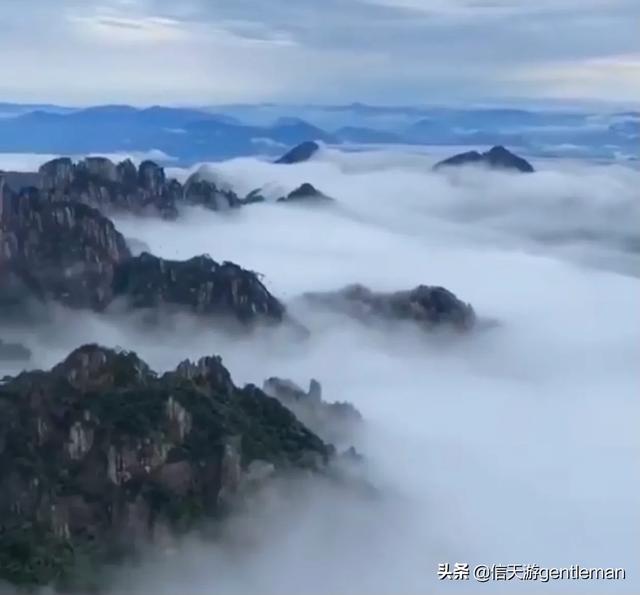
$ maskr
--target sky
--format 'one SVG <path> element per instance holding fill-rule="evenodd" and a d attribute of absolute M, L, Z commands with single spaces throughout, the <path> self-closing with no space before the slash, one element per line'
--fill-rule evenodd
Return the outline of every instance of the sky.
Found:
<path fill-rule="evenodd" d="M 113 102 L 146 105 L 158 103 L 204 105 L 285 101 L 326 103 L 360 101 L 377 104 L 417 104 L 531 99 L 582 100 L 640 104 L 640 3 L 636 0 L 323 0 L 101 0 L 2 0 L 0 7 L 0 101 L 45 102 L 79 105 Z"/>

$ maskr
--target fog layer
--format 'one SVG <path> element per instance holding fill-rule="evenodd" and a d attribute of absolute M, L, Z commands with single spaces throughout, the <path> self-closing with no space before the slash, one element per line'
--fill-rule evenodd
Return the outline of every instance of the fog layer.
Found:
<path fill-rule="evenodd" d="M 237 383 L 261 381 L 271 375 L 285 376 L 305 386 L 311 376 L 321 381 L 326 399 L 354 402 L 366 419 L 362 434 L 353 439 L 367 458 L 370 476 L 386 496 L 378 503 L 313 485 L 299 485 L 296 499 L 268 498 L 234 528 L 236 537 L 247 531 L 255 545 L 232 551 L 190 540 L 174 557 L 153 562 L 121 580 L 136 593 L 364 593 L 407 594 L 480 589 L 479 585 L 437 581 L 438 562 L 562 566 L 625 567 L 628 579 L 618 582 L 491 583 L 483 591 L 637 592 L 640 514 L 638 506 L 640 438 L 638 427 L 640 375 L 640 282 L 637 277 L 640 172 L 613 166 L 547 164 L 543 171 L 523 176 L 475 170 L 433 175 L 421 158 L 399 155 L 328 153 L 318 162 L 283 167 L 245 158 L 213 166 L 214 173 L 242 192 L 270 183 L 290 189 L 307 180 L 337 201 L 331 205 L 257 204 L 223 214 L 191 209 L 177 222 L 123 218 L 115 222 L 124 235 L 145 242 L 156 255 L 180 259 L 208 251 L 216 260 L 232 260 L 263 274 L 266 285 L 313 331 L 306 343 L 285 342 L 277 333 L 260 333 L 252 339 L 233 339 L 187 318 L 174 320 L 172 327 L 143 336 L 123 318 L 57 312 L 56 321 L 26 338 L 38 365 L 50 366 L 84 340 L 134 349 L 156 369 L 172 368 L 181 358 L 220 353 Z M 378 290 L 408 289 L 421 283 L 445 286 L 499 326 L 452 342 L 431 341 L 416 329 L 400 325 L 390 333 L 300 306 L 293 299 L 303 292 L 335 289 L 356 281 Z"/>

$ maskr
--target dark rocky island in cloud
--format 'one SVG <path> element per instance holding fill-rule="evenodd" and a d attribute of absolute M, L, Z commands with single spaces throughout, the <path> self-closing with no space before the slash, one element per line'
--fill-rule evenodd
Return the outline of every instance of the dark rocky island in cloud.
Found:
<path fill-rule="evenodd" d="M 293 164 L 307 161 L 319 151 L 320 145 L 314 141 L 306 141 L 294 147 L 274 162 L 277 164 Z"/>
<path fill-rule="evenodd" d="M 107 214 L 122 212 L 138 214 L 158 214 L 165 218 L 175 218 L 181 205 L 197 205 L 213 210 L 222 210 L 241 205 L 239 199 L 232 191 L 220 189 L 214 183 L 201 178 L 196 174 L 190 177 L 184 186 L 175 179 L 167 179 L 163 168 L 149 160 L 143 161 L 137 168 L 129 159 L 116 164 L 103 157 L 89 157 L 75 164 L 68 158 L 60 158 L 44 164 L 39 170 L 41 191 L 54 200 L 71 200 L 88 204 Z"/>
<path fill-rule="evenodd" d="M 332 199 L 317 189 L 310 183 L 304 183 L 293 190 L 285 196 L 278 198 L 276 202 L 331 202 Z"/>
<path fill-rule="evenodd" d="M 195 172 L 186 180 L 183 190 L 183 200 L 186 204 L 194 206 L 202 206 L 214 211 L 226 210 L 230 208 L 236 208 L 246 203 L 232 189 L 220 187 L 214 182 L 204 176 L 199 172 Z"/>
<path fill-rule="evenodd" d="M 437 170 L 443 168 L 467 165 L 481 165 L 497 169 L 518 171 L 524 173 L 533 173 L 534 169 L 529 162 L 511 152 L 502 146 L 494 146 L 488 151 L 481 153 L 475 151 L 471 151 L 455 155 L 437 163 L 433 168 Z"/>
<path fill-rule="evenodd" d="M 421 285 L 411 290 L 386 293 L 373 291 L 363 285 L 355 284 L 334 292 L 307 293 L 302 297 L 311 303 L 344 313 L 359 320 L 366 321 L 376 320 L 399 321 L 403 320 L 414 321 L 427 330 L 442 328 L 452 328 L 459 331 L 468 331 L 476 324 L 476 316 L 472 306 L 460 300 L 450 291 L 442 287 Z"/>
<path fill-rule="evenodd" d="M 113 286 L 115 295 L 124 298 L 132 308 L 157 308 L 161 306 L 172 306 L 186 309 L 200 315 L 220 315 L 231 314 L 242 322 L 250 322 L 260 318 L 277 322 L 284 318 L 285 308 L 265 287 L 256 274 L 230 262 L 217 263 L 207 255 L 197 256 L 185 261 L 166 260 L 145 252 L 140 255 L 123 261 L 116 271 Z"/>
<path fill-rule="evenodd" d="M 219 264 L 209 257 L 201 256 L 182 262 L 165 260 L 147 253 L 133 257 L 124 238 L 109 219 L 99 211 L 77 200 L 74 195 L 57 194 L 51 195 L 31 187 L 17 194 L 0 184 L 0 264 L 2 271 L 0 282 L 0 300 L 4 307 L 19 312 L 33 301 L 43 302 L 54 301 L 69 307 L 103 311 L 119 297 L 134 308 L 150 308 L 165 305 L 204 315 L 214 314 L 232 317 L 244 323 L 260 319 L 279 321 L 284 318 L 284 306 L 269 293 L 256 274 L 230 262 Z M 55 167 L 49 182 L 56 183 L 74 172 L 69 161 Z"/>
<path fill-rule="evenodd" d="M 322 192 L 309 183 L 305 182 L 288 193 L 273 199 L 269 199 L 264 196 L 264 190 L 260 188 L 251 191 L 245 198 L 241 200 L 241 204 L 246 205 L 256 203 L 268 202 L 285 203 L 303 203 L 307 204 L 326 203 L 330 203 L 334 200 Z"/>
<path fill-rule="evenodd" d="M 36 197 L 53 202 L 69 202 L 85 204 L 108 216 L 126 213 L 138 215 L 159 216 L 166 219 L 177 219 L 181 208 L 193 206 L 206 208 L 212 211 L 226 211 L 259 202 L 285 202 L 305 200 L 329 200 L 327 196 L 307 182 L 274 199 L 266 199 L 261 188 L 257 189 L 242 197 L 227 185 L 214 180 L 202 169 L 191 174 L 183 184 L 172 178 L 167 178 L 164 168 L 149 160 L 142 161 L 138 167 L 129 159 L 116 163 L 104 157 L 88 157 L 76 162 L 67 157 L 60 157 L 47 162 L 41 166 L 37 172 L 0 172 L 0 178 L 7 193 Z"/>

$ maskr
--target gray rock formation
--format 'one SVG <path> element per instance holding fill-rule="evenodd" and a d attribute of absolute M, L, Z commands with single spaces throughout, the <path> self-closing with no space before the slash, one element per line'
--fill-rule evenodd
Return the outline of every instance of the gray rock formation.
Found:
<path fill-rule="evenodd" d="M 334 292 L 318 293 L 308 293 L 303 296 L 310 303 L 342 312 L 361 320 L 366 321 L 373 319 L 415 321 L 427 330 L 449 327 L 459 331 L 466 331 L 472 328 L 477 320 L 472 306 L 458 299 L 453 293 L 442 287 L 420 285 L 412 290 L 387 293 L 374 292 L 364 286 L 355 284 Z"/>
<path fill-rule="evenodd" d="M 197 173 L 192 175 L 184 186 L 174 179 L 167 179 L 164 169 L 151 160 L 143 161 L 138 168 L 129 160 L 115 164 L 105 157 L 89 157 L 76 163 L 67 158 L 59 158 L 46 163 L 39 169 L 37 187 L 50 198 L 70 202 L 82 202 L 100 210 L 104 214 L 127 212 L 138 214 L 158 214 L 167 219 L 175 218 L 181 205 L 197 205 L 213 210 L 220 210 L 240 206 L 240 200 L 231 190 L 221 189 Z"/>
<path fill-rule="evenodd" d="M 110 302 L 113 296 L 111 288 L 116 265 L 131 256 L 127 245 L 110 220 L 104 217 L 96 210 L 82 203 L 50 200 L 34 189 L 24 191 L 17 195 L 0 186 L 0 268 L 3 274 L 0 280 L 0 297 L 3 284 L 9 283 L 10 277 L 19 278 L 31 293 L 42 299 L 52 299 L 73 307 L 86 307 L 101 310 Z M 53 175 L 63 176 L 66 170 L 64 166 Z"/>
<path fill-rule="evenodd" d="M 296 146 L 291 149 L 277 160 L 274 162 L 277 164 L 293 164 L 303 162 L 309 160 L 313 155 L 317 153 L 320 148 L 319 144 L 314 141 L 306 141 Z"/>
<path fill-rule="evenodd" d="M 327 402 L 322 399 L 322 389 L 320 383 L 312 378 L 310 382 L 309 389 L 305 391 L 290 380 L 275 377 L 271 377 L 264 382 L 263 387 L 264 392 L 277 399 L 288 408 L 309 428 L 328 442 L 339 446 L 351 444 L 354 432 L 362 421 L 362 416 L 354 406 L 345 402 Z"/>
<path fill-rule="evenodd" d="M 285 196 L 277 199 L 277 202 L 303 202 L 307 203 L 318 202 L 330 202 L 333 200 L 318 190 L 310 183 L 304 183 L 296 188 Z"/>
<path fill-rule="evenodd" d="M 242 201 L 234 192 L 229 189 L 220 187 L 214 182 L 208 179 L 199 172 L 195 172 L 186 180 L 184 188 L 184 200 L 187 204 L 201 206 L 208 208 L 215 211 L 224 210 L 241 206 Z"/>
<path fill-rule="evenodd" d="M 3 185 L 0 190 L 0 303 L 3 307 L 18 306 L 32 297 L 42 301 L 54 300 L 69 307 L 103 310 L 117 297 L 124 298 L 131 307 L 151 308 L 168 305 L 205 315 L 230 315 L 244 323 L 259 319 L 282 321 L 285 308 L 268 291 L 255 274 L 229 262 L 220 264 L 205 255 L 182 262 L 165 260 L 146 253 L 133 257 L 123 237 L 115 228 L 112 222 L 97 210 L 79 202 L 65 202 L 31 189 L 16 195 Z M 147 167 L 148 187 L 153 187 L 161 179 L 155 169 Z"/>
<path fill-rule="evenodd" d="M 517 171 L 524 173 L 532 173 L 534 170 L 530 163 L 501 146 L 494 146 L 489 151 L 482 153 L 475 151 L 471 151 L 455 155 L 436 164 L 433 169 L 437 170 L 443 168 L 474 164 L 486 166 L 490 168 Z"/>
<path fill-rule="evenodd" d="M 219 264 L 206 255 L 195 257 L 186 261 L 168 261 L 146 253 L 123 262 L 118 268 L 113 284 L 114 294 L 126 298 L 129 304 L 136 308 L 154 308 L 165 305 L 186 308 L 197 314 L 217 314 L 222 315 L 232 313 L 239 321 L 248 322 L 261 318 L 266 320 L 279 321 L 283 319 L 285 310 L 278 300 L 271 295 L 255 274 L 229 262 Z"/>
<path fill-rule="evenodd" d="M 329 203 L 334 201 L 329 197 L 314 187 L 311 183 L 305 182 L 287 194 L 276 198 L 267 199 L 264 195 L 262 189 L 255 189 L 238 202 L 242 205 L 248 205 L 253 203 L 268 202 L 274 202 L 283 203 L 287 202 L 314 203 Z"/>

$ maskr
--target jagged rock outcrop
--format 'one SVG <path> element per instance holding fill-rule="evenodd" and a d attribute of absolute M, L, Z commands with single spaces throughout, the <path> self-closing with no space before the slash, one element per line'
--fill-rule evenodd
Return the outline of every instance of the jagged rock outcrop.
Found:
<path fill-rule="evenodd" d="M 229 187 L 212 179 L 204 167 L 193 173 L 183 185 L 175 179 L 167 179 L 164 169 L 152 161 L 143 161 L 138 168 L 128 159 L 116 164 L 104 157 L 88 157 L 75 163 L 69 157 L 61 157 L 43 164 L 37 173 L 20 173 L 0 174 L 0 178 L 10 180 L 5 182 L 8 191 L 39 196 L 44 200 L 82 203 L 97 209 L 106 216 L 119 213 L 159 215 L 170 220 L 178 217 L 180 206 L 199 206 L 215 211 L 222 211 L 268 200 L 261 189 L 254 190 L 245 197 L 240 197 Z M 270 199 L 279 202 L 317 200 L 331 200 L 307 182 L 287 194 Z"/>
<path fill-rule="evenodd" d="M 210 180 L 200 172 L 196 172 L 187 179 L 184 188 L 184 201 L 190 205 L 202 206 L 215 211 L 224 210 L 241 206 L 243 202 L 232 190 L 222 187 Z"/>
<path fill-rule="evenodd" d="M 362 420 L 362 416 L 354 406 L 345 402 L 336 402 L 330 403 L 323 400 L 322 395 L 322 389 L 320 383 L 314 379 L 310 380 L 309 389 L 305 391 L 290 380 L 275 377 L 271 377 L 264 382 L 263 387 L 264 392 L 277 399 L 288 408 L 308 427 L 326 441 L 332 444 L 341 445 L 350 444 L 353 433 Z"/>
<path fill-rule="evenodd" d="M 529 162 L 513 153 L 501 146 L 495 146 L 488 151 L 483 153 L 475 151 L 471 151 L 455 155 L 437 163 L 434 167 L 435 170 L 443 168 L 473 164 L 483 165 L 491 168 L 512 170 L 524 173 L 533 173 L 534 169 Z"/>
<path fill-rule="evenodd" d="M 47 196 L 57 200 L 82 202 L 100 210 L 105 214 L 128 212 L 136 214 L 159 214 L 165 218 L 172 219 L 176 217 L 181 205 L 201 206 L 216 211 L 241 206 L 242 201 L 232 190 L 220 187 L 198 172 L 191 175 L 184 186 L 174 179 L 167 179 L 164 169 L 151 160 L 143 161 L 138 168 L 128 159 L 117 164 L 104 157 L 88 157 L 76 163 L 68 158 L 59 158 L 46 163 L 39 169 L 37 186 Z"/>
<path fill-rule="evenodd" d="M 86 307 L 102 310 L 112 299 L 112 283 L 116 265 L 130 256 L 126 243 L 111 221 L 92 208 L 82 203 L 48 199 L 34 188 L 24 189 L 18 195 L 0 185 L 0 302 L 24 299 L 26 293 L 42 299 L 52 299 L 73 307 Z M 58 179 L 63 178 L 69 171 L 63 167 L 51 175 Z"/>
<path fill-rule="evenodd" d="M 303 162 L 309 160 L 313 155 L 317 153 L 321 146 L 316 141 L 306 141 L 294 147 L 274 162 L 277 164 L 293 164 Z"/>
<path fill-rule="evenodd" d="M 245 205 L 262 202 L 279 202 L 277 203 L 292 202 L 318 203 L 327 202 L 333 202 L 333 199 L 316 189 L 312 184 L 305 182 L 287 194 L 273 198 L 267 198 L 263 189 L 256 189 L 252 191 L 244 198 L 240 200 L 240 204 Z"/>
<path fill-rule="evenodd" d="M 138 308 L 155 308 L 162 305 L 186 307 L 198 314 L 232 314 L 244 323 L 259 318 L 281 321 L 284 315 L 284 306 L 268 292 L 255 273 L 248 271 L 233 263 L 227 262 L 220 264 L 205 255 L 192 258 L 186 261 L 172 261 L 161 259 L 146 252 L 123 262 L 117 269 L 113 285 L 115 295 L 125 297 L 131 306 Z"/>
<path fill-rule="evenodd" d="M 23 345 L 18 343 L 8 343 L 0 339 L 0 361 L 28 361 L 31 357 L 31 351 Z"/>
<path fill-rule="evenodd" d="M 116 165 L 105 157 L 88 157 L 75 164 L 70 158 L 59 158 L 45 163 L 39 170 L 41 192 L 55 200 L 80 202 L 98 209 L 105 214 L 116 212 L 129 212 L 137 214 L 159 214 L 166 218 L 176 218 L 177 209 L 183 197 L 182 185 L 175 180 L 167 180 L 163 168 L 151 161 L 143 161 L 138 168 L 128 159 Z"/>
<path fill-rule="evenodd" d="M 343 312 L 358 319 L 365 321 L 378 318 L 384 320 L 404 320 L 415 321 L 428 330 L 449 327 L 459 331 L 471 330 L 477 320 L 472 306 L 459 300 L 453 293 L 442 287 L 420 285 L 412 290 L 387 293 L 374 292 L 364 286 L 355 284 L 335 292 L 317 293 L 308 293 L 303 296 L 310 303 Z"/>
<path fill-rule="evenodd" d="M 133 553 L 138 545 L 150 542 L 159 543 L 209 517 L 218 517 L 256 481 L 265 481 L 267 477 L 301 469 L 322 472 L 335 451 L 305 426 L 284 406 L 253 385 L 237 388 L 218 357 L 206 357 L 195 363 L 184 361 L 173 372 L 157 375 L 134 353 L 118 352 L 95 345 L 85 345 L 49 371 L 26 372 L 0 383 L 0 578 L 16 585 L 61 584 L 84 572 L 84 578 L 99 563 Z"/>
<path fill-rule="evenodd" d="M 277 199 L 277 202 L 330 202 L 333 200 L 318 190 L 310 183 L 304 183 L 283 197 Z"/>
<path fill-rule="evenodd" d="M 248 193 L 241 201 L 243 205 L 248 205 L 252 204 L 257 203 L 267 202 L 267 198 L 265 197 L 262 188 L 257 188 Z"/>
<path fill-rule="evenodd" d="M 47 162 L 40 167 L 38 172 L 41 178 L 40 186 L 44 189 L 49 190 L 60 188 L 64 188 L 68 186 L 73 182 L 75 169 L 73 161 L 67 157 L 60 157 Z"/>
<path fill-rule="evenodd" d="M 230 315 L 244 323 L 260 318 L 276 321 L 283 320 L 284 307 L 264 286 L 256 274 L 230 262 L 218 263 L 207 256 L 199 256 L 183 262 L 165 260 L 144 252 L 138 256 L 132 256 L 123 236 L 117 231 L 111 221 L 95 209 L 78 202 L 65 202 L 45 197 L 34 189 L 15 195 L 6 188 L 0 188 L 0 302 L 3 308 L 18 307 L 33 298 L 43 301 L 53 300 L 73 308 L 104 310 L 117 298 L 124 298 L 131 307 L 150 308 L 169 306 L 207 315 Z M 160 182 L 149 169 L 147 173 L 150 187 Z"/>

